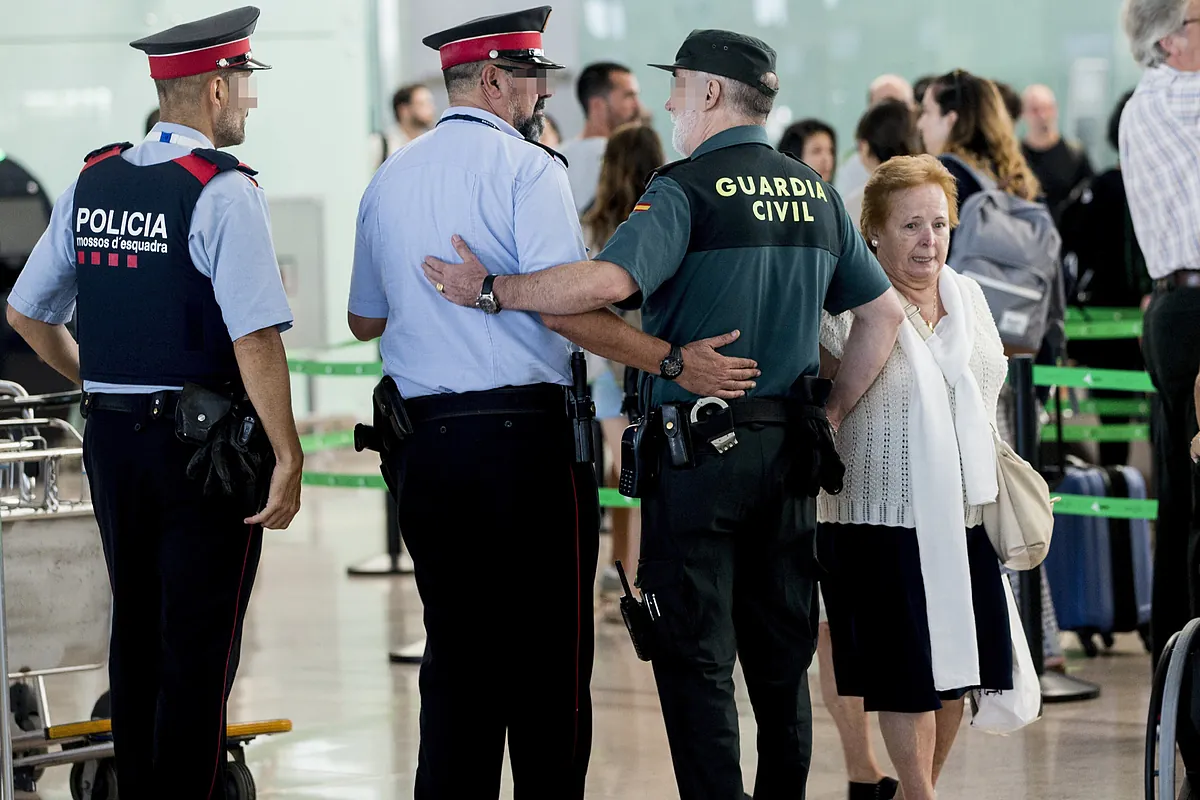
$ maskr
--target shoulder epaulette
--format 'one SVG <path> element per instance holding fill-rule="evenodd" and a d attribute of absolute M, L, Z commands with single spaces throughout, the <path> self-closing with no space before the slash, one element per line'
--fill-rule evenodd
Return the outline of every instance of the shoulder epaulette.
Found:
<path fill-rule="evenodd" d="M 685 158 L 662 165 L 656 169 L 647 177 L 646 182 L 647 187 L 656 178 L 664 175 L 671 170 L 683 164 L 691 162 L 691 158 Z"/>
<path fill-rule="evenodd" d="M 259 186 L 253 176 L 258 173 L 233 155 L 214 149 L 196 148 L 189 155 L 173 160 L 191 172 L 204 186 L 219 173 L 235 170 L 242 172 L 254 185 Z"/>
<path fill-rule="evenodd" d="M 564 167 L 569 167 L 569 163 L 565 156 L 552 148 L 539 142 L 526 140 L 530 143 L 546 151 L 552 158 L 561 162 Z"/>
<path fill-rule="evenodd" d="M 118 155 L 134 145 L 128 142 L 110 144 L 92 151 L 85 156 L 84 170 L 108 158 Z"/>

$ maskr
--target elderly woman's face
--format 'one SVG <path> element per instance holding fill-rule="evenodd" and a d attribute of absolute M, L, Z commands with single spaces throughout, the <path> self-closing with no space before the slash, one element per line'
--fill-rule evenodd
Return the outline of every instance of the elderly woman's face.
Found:
<path fill-rule="evenodd" d="M 890 201 L 889 213 L 883 230 L 872 232 L 872 237 L 878 241 L 877 254 L 880 262 L 894 282 L 917 286 L 926 285 L 936 278 L 945 262 L 950 238 L 950 223 L 947 196 L 939 184 L 926 184 L 894 192 Z"/>

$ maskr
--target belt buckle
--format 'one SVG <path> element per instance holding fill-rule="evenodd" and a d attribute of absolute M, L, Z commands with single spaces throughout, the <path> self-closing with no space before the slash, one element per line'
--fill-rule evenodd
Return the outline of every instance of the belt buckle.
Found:
<path fill-rule="evenodd" d="M 702 408 L 709 406 L 716 406 L 718 410 L 726 410 L 730 407 L 724 400 L 714 397 L 705 397 L 695 402 L 690 413 L 690 422 L 694 425 L 699 422 L 699 413 Z M 730 430 L 717 436 L 709 441 L 718 454 L 724 454 L 738 444 L 736 433 L 732 428 Z"/>

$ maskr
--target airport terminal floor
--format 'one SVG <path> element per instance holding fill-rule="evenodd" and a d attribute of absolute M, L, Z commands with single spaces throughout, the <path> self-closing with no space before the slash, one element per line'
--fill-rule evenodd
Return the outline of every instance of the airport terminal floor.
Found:
<path fill-rule="evenodd" d="M 296 724 L 292 733 L 259 740 L 247 746 L 247 762 L 254 772 L 260 797 L 302 800 L 405 800 L 412 797 L 418 746 L 418 666 L 388 663 L 387 653 L 422 636 L 421 606 L 412 577 L 349 578 L 345 567 L 381 550 L 384 519 L 383 493 L 373 490 L 306 487 L 303 509 L 289 530 L 269 532 L 245 628 L 241 667 L 230 705 L 231 722 L 286 717 Z M 1115 651 L 1089 661 L 1072 635 L 1065 636 L 1070 672 L 1104 687 L 1098 700 L 1046 707 L 1044 719 L 1012 737 L 998 737 L 971 731 L 966 721 L 937 792 L 941 800 L 972 798 L 976 800 L 1099 800 L 1140 797 L 1150 662 L 1136 636 L 1118 636 Z M 677 797 L 664 728 L 650 666 L 637 660 L 623 626 L 598 620 L 596 661 L 592 689 L 596 717 L 587 798 L 656 800 Z M 807 796 L 812 800 L 835 800 L 846 797 L 846 779 L 835 727 L 822 705 L 815 667 L 810 675 L 814 707 L 814 758 Z M 57 723 L 83 716 L 108 682 L 102 671 L 50 679 L 51 710 Z M 745 775 L 754 775 L 754 719 L 739 674 L 737 678 Z M 34 798 L 68 800 L 66 767 L 48 770 Z M 335 455 L 339 469 L 370 471 L 369 458 Z M 536 592 L 535 575 L 513 575 L 512 591 Z M 531 658 L 525 652 L 479 653 L 480 660 Z M 876 731 L 876 751 L 882 766 L 888 766 L 885 748 Z M 506 764 L 502 798 L 512 798 L 512 785 Z"/>

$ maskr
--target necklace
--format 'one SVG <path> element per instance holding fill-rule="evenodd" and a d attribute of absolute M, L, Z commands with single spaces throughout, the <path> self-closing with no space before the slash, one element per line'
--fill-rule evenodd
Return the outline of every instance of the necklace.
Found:
<path fill-rule="evenodd" d="M 918 304 L 918 310 L 922 311 L 921 318 L 931 333 L 935 332 L 935 325 L 941 310 L 940 296 L 935 295 L 933 313 L 933 321 L 927 318 Z"/>

